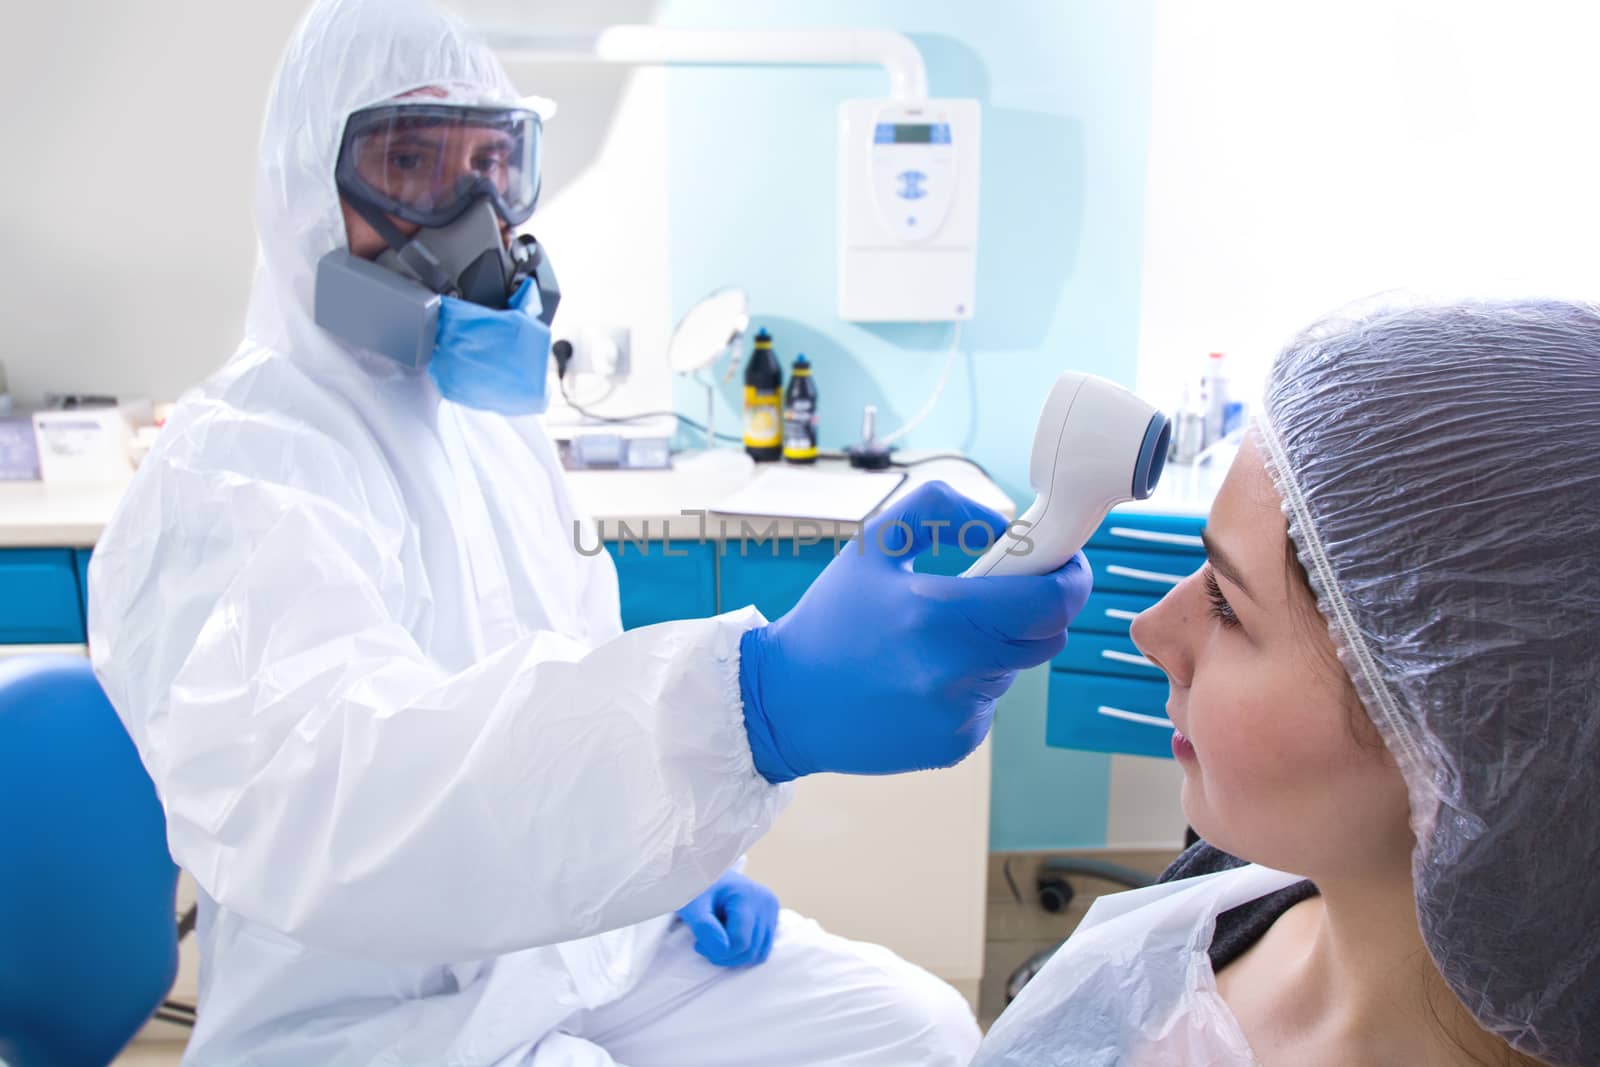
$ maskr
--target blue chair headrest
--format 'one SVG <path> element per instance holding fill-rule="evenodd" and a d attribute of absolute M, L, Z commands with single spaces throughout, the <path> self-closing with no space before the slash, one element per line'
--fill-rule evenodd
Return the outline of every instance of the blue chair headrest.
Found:
<path fill-rule="evenodd" d="M 61 655 L 0 659 L 0 866 L 7 872 L 0 893 L 0 1058 L 17 1065 L 35 1062 L 65 1065 L 109 1063 L 161 1002 L 175 979 L 177 967 L 175 904 L 177 870 L 167 850 L 163 812 L 137 752 L 84 658 Z"/>

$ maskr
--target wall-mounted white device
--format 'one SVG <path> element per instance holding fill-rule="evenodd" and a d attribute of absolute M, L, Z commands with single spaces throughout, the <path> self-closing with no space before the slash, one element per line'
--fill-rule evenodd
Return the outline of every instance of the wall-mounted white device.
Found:
<path fill-rule="evenodd" d="M 871 322 L 954 321 L 970 319 L 974 313 L 978 226 L 981 126 L 979 102 L 973 99 L 862 99 L 845 101 L 840 108 L 838 310 L 843 320 Z"/>

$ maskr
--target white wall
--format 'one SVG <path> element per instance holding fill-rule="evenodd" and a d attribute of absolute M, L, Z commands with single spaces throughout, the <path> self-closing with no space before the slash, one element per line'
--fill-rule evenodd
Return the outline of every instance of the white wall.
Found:
<path fill-rule="evenodd" d="M 564 294 L 555 324 L 558 337 L 586 327 L 628 330 L 634 372 L 614 389 L 584 376 L 568 380 L 577 401 L 594 410 L 614 414 L 663 409 L 671 404 L 670 377 L 663 355 L 672 326 L 668 181 L 666 70 L 579 63 L 534 64 L 510 62 L 506 69 L 522 90 L 556 99 L 559 111 L 546 128 L 543 192 L 538 210 L 526 228 L 538 237 L 550 255 Z M 558 4 L 520 0 L 461 0 L 455 9 L 484 24 L 526 24 L 536 15 L 538 28 L 554 31 L 592 29 L 611 24 L 638 24 L 656 21 L 660 0 L 563 0 Z M 564 419 L 559 396 L 552 401 L 551 421 Z"/>
<path fill-rule="evenodd" d="M 1175 382 L 1197 374 L 1208 350 L 1227 351 L 1237 377 L 1260 382 L 1276 349 L 1296 330 L 1348 301 L 1397 287 L 1441 295 L 1541 293 L 1600 297 L 1600 143 L 1593 114 L 1600 103 L 1600 5 L 1569 0 L 1509 3 L 1366 0 L 1316 4 L 1250 0 L 1160 0 L 1158 11 L 1148 189 L 1139 383 L 1154 399 L 1177 400 Z"/>
<path fill-rule="evenodd" d="M 238 341 L 255 248 L 250 216 L 255 146 L 270 77 L 301 4 L 294 0 L 224 5 L 193 0 L 153 0 L 137 4 L 68 0 L 59 3 L 11 5 L 0 41 L 0 99 L 7 101 L 0 124 L 7 164 L 0 168 L 0 323 L 0 354 L 18 398 L 28 403 L 47 390 L 173 392 L 221 362 Z"/>
<path fill-rule="evenodd" d="M 16 6 L 0 39 L 0 137 L 7 165 L 0 167 L 0 323 L 0 356 L 19 401 L 34 404 L 48 391 L 124 392 L 170 399 L 224 362 L 239 341 L 255 257 L 252 201 L 259 130 L 268 90 L 284 45 L 306 4 L 301 0 L 218 3 L 201 0 L 65 0 Z M 547 131 L 546 199 L 531 228 L 549 245 L 567 296 L 563 320 L 584 316 L 634 329 L 658 347 L 668 328 L 664 182 L 637 181 L 664 168 L 660 112 L 664 93 L 619 71 L 589 65 L 512 69 L 522 89 L 555 98 L 565 106 Z M 539 25 L 559 29 L 651 20 L 655 0 L 538 0 Z M 470 0 L 456 6 L 466 16 L 512 22 L 530 10 L 521 0 Z"/>
<path fill-rule="evenodd" d="M 1146 212 L 1138 386 L 1152 401 L 1175 406 L 1184 382 L 1197 379 L 1208 351 L 1227 351 L 1235 388 L 1256 406 L 1272 356 L 1294 332 L 1350 301 L 1397 288 L 1441 296 L 1541 294 L 1600 298 L 1600 143 L 1593 114 L 1600 103 L 1600 4 L 1543 1 L 1521 4 L 1363 0 L 1318 4 L 1255 0 L 1158 0 Z M 1178 770 L 1170 761 L 1113 759 L 1108 839 L 1115 847 L 1166 843 L 1176 824 Z"/>

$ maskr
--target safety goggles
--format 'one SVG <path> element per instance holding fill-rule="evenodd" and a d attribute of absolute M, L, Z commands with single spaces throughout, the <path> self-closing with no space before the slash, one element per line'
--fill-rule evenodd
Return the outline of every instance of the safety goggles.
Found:
<path fill-rule="evenodd" d="M 515 227 L 532 215 L 539 191 L 542 123 L 537 113 L 521 108 L 406 103 L 381 105 L 357 111 L 347 120 L 334 177 L 341 194 L 380 212 L 426 227 L 444 226 L 455 220 L 478 198 L 488 198 L 503 221 Z"/>

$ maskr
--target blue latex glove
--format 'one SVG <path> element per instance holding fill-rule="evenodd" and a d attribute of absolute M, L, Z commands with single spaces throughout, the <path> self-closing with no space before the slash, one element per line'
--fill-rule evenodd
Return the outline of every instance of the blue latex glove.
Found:
<path fill-rule="evenodd" d="M 769 956 L 779 916 L 779 900 L 768 888 L 736 872 L 728 871 L 709 888 L 676 913 L 694 934 L 696 951 L 716 966 L 733 968 L 764 963 Z"/>
<path fill-rule="evenodd" d="M 786 616 L 742 636 L 740 670 L 745 722 L 757 770 L 774 784 L 816 772 L 878 774 L 950 766 L 967 756 L 988 734 L 995 700 L 1008 689 L 1017 671 L 1048 661 L 1065 646 L 1067 624 L 1084 607 L 1093 577 L 1081 553 L 1052 575 L 963 578 L 912 572 L 913 559 L 937 540 L 940 553 L 958 552 L 956 533 L 967 522 L 985 523 L 998 536 L 1006 526 L 1004 518 L 935 481 L 919 487 L 874 521 L 834 559 Z M 966 542 L 981 547 L 984 537 L 974 529 Z M 937 523 L 949 523 L 939 537 Z"/>
<path fill-rule="evenodd" d="M 540 303 L 536 286 L 531 278 L 526 278 L 503 311 L 447 296 L 441 299 L 435 345 L 428 369 L 443 396 L 463 406 L 510 415 L 539 414 L 547 409 L 546 381 L 551 339 L 551 329 L 538 318 Z"/>

